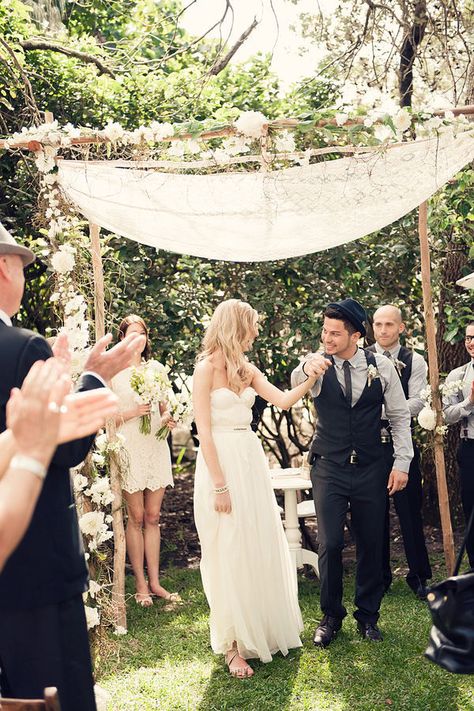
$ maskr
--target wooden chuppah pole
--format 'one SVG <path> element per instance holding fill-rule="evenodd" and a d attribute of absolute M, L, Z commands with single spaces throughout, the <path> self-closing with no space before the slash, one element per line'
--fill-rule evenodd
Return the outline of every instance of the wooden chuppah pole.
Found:
<path fill-rule="evenodd" d="M 127 629 L 125 597 L 125 565 L 126 547 L 124 526 L 122 512 L 122 494 L 120 469 L 117 452 L 110 451 L 109 456 L 109 465 L 111 489 L 114 496 L 112 504 L 112 524 L 114 539 L 113 579 L 111 600 L 112 604 L 112 614 L 115 626 Z M 100 247 L 100 226 L 89 222 L 94 283 L 95 322 L 96 339 L 101 338 L 105 333 L 105 313 L 103 268 Z M 111 419 L 106 424 L 107 439 L 109 443 L 117 442 L 115 421 Z"/>
<path fill-rule="evenodd" d="M 428 204 L 425 200 L 419 207 L 419 219 L 418 224 L 420 248 L 422 284 L 426 337 L 428 354 L 429 376 L 433 405 L 436 412 L 436 428 L 441 427 L 443 423 L 442 406 L 439 391 L 439 372 L 436 345 L 436 333 L 433 310 L 431 286 L 430 257 L 427 222 L 428 210 Z M 435 430 L 434 437 L 434 454 L 437 482 L 439 506 L 446 566 L 449 576 L 453 572 L 455 559 L 453 535 L 449 505 L 442 434 Z"/>

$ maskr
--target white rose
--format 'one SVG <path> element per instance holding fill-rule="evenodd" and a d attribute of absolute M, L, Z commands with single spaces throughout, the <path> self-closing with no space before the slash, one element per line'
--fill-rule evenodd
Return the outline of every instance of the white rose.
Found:
<path fill-rule="evenodd" d="M 392 129 L 388 126 L 383 124 L 377 124 L 374 129 L 374 134 L 375 138 L 381 142 L 385 142 L 394 136 Z"/>
<path fill-rule="evenodd" d="M 406 131 L 411 125 L 411 116 L 406 108 L 401 108 L 393 117 L 393 123 L 397 131 L 402 132 Z"/>
<path fill-rule="evenodd" d="M 95 598 L 98 593 L 102 588 L 100 584 L 93 580 L 90 580 L 89 584 L 89 588 L 88 592 L 92 598 Z"/>
<path fill-rule="evenodd" d="M 95 448 L 99 451 L 97 452 L 103 453 L 105 450 L 107 446 L 108 440 L 107 435 L 104 433 L 100 433 L 102 434 L 97 435 L 95 439 Z"/>
<path fill-rule="evenodd" d="M 425 406 L 420 412 L 417 419 L 421 427 L 427 430 L 434 430 L 436 426 L 436 420 L 437 418 L 436 413 L 430 406 Z"/>
<path fill-rule="evenodd" d="M 260 112 L 252 111 L 248 111 L 246 112 L 242 112 L 234 125 L 238 132 L 244 135 L 254 138 L 258 138 L 264 135 L 264 128 L 270 120 Z"/>
<path fill-rule="evenodd" d="M 121 125 L 116 122 L 109 122 L 105 127 L 101 133 L 110 141 L 115 142 L 121 138 L 122 138 L 125 132 Z"/>
<path fill-rule="evenodd" d="M 68 251 L 64 250 L 60 248 L 58 251 L 53 254 L 51 261 L 52 266 L 54 270 L 60 274 L 66 274 L 72 271 L 74 267 L 75 263 L 75 259 L 74 254 Z"/>
<path fill-rule="evenodd" d="M 82 515 L 79 519 L 79 526 L 82 533 L 89 536 L 95 537 L 100 533 L 105 525 L 104 520 L 105 515 L 103 512 L 91 511 Z"/>
<path fill-rule="evenodd" d="M 100 617 L 99 612 L 97 608 L 85 605 L 84 607 L 86 615 L 87 627 L 89 630 L 96 626 L 100 624 Z"/>
<path fill-rule="evenodd" d="M 74 477 L 73 483 L 74 485 L 74 489 L 77 493 L 81 491 L 87 487 L 89 483 L 87 478 L 84 476 L 80 474 L 79 474 Z"/>
<path fill-rule="evenodd" d="M 342 126 L 347 122 L 348 118 L 348 114 L 339 112 L 335 114 L 335 118 L 337 126 L 341 127 Z"/>

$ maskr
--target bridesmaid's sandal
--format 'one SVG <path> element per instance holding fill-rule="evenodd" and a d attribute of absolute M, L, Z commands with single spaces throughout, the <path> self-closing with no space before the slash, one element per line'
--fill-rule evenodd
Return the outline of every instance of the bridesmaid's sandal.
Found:
<path fill-rule="evenodd" d="M 225 662 L 228 667 L 230 673 L 232 677 L 244 679 L 245 678 L 250 678 L 254 673 L 253 669 L 247 663 L 244 659 L 240 657 L 237 649 L 233 648 L 225 654 Z M 231 667 L 233 662 L 237 657 L 244 663 L 244 667 L 243 665 Z"/>
<path fill-rule="evenodd" d="M 153 601 L 149 593 L 135 593 L 134 597 L 135 601 L 140 607 L 145 608 L 151 607 L 153 605 Z"/>

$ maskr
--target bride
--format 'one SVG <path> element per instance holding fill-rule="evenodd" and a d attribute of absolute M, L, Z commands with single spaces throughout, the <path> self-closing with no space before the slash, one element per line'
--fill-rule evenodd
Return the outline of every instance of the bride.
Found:
<path fill-rule="evenodd" d="M 194 412 L 200 443 L 196 466 L 194 502 L 196 524 L 201 544 L 201 575 L 210 610 L 211 645 L 215 653 L 224 654 L 230 673 L 237 677 L 250 677 L 254 672 L 245 659 L 256 658 L 268 663 L 277 651 L 287 654 L 289 649 L 301 646 L 300 633 L 303 627 L 297 596 L 297 581 L 272 488 L 265 454 L 257 436 L 250 428 L 255 393 L 284 410 L 296 403 L 315 383 L 312 378 L 284 393 L 269 383 L 262 373 L 243 354 L 250 349 L 258 333 L 258 314 L 249 304 L 233 298 L 221 303 L 215 311 L 206 332 L 193 379 Z"/>

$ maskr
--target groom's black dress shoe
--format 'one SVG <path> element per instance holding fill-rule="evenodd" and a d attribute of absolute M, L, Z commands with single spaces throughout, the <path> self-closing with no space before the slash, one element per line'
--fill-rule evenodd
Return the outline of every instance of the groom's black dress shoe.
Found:
<path fill-rule="evenodd" d="M 357 626 L 359 632 L 365 639 L 376 642 L 383 640 L 383 637 L 378 627 L 374 624 L 366 622 L 362 622 L 358 621 Z"/>
<path fill-rule="evenodd" d="M 328 646 L 335 637 L 342 625 L 341 619 L 327 615 L 324 615 L 315 632 L 313 640 L 315 646 L 324 648 Z"/>
<path fill-rule="evenodd" d="M 420 580 L 417 585 L 413 585 L 409 584 L 409 585 L 413 592 L 416 597 L 420 600 L 426 600 L 427 594 L 426 581 Z"/>

